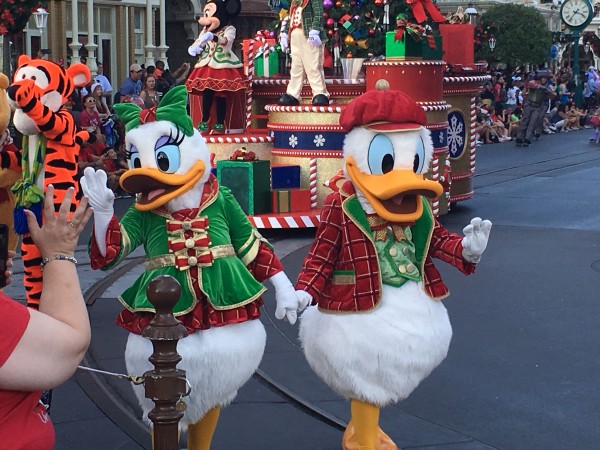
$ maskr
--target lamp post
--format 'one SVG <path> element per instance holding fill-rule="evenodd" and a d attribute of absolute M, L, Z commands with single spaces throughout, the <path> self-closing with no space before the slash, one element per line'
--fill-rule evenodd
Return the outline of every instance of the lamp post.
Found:
<path fill-rule="evenodd" d="M 580 33 L 578 29 L 574 29 L 572 33 L 573 45 L 574 45 L 573 52 L 573 74 L 575 82 L 575 95 L 574 99 L 576 107 L 580 107 L 582 103 L 582 90 L 581 80 L 579 74 L 579 43 Z"/>
<path fill-rule="evenodd" d="M 474 4 L 473 2 L 469 2 L 465 12 L 469 17 L 469 24 L 472 24 L 473 22 L 473 18 L 477 16 L 478 14 L 478 12 L 474 6 Z"/>
<path fill-rule="evenodd" d="M 494 36 L 495 35 L 491 35 L 488 41 L 488 44 L 491 51 L 493 52 L 496 46 L 496 42 L 497 42 Z"/>
<path fill-rule="evenodd" d="M 45 31 L 49 14 L 47 10 L 41 6 L 36 9 L 36 11 L 32 13 L 35 20 L 36 26 L 39 30 L 41 35 L 41 49 L 43 54 L 45 50 L 49 50 L 45 47 L 47 47 L 47 41 Z M 48 53 L 45 53 L 46 57 Z"/>

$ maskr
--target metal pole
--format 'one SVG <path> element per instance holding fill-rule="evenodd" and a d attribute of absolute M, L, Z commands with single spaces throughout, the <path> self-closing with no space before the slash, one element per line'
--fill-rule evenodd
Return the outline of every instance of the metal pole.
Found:
<path fill-rule="evenodd" d="M 574 55 L 573 69 L 575 80 L 575 106 L 580 107 L 582 103 L 582 89 L 581 80 L 579 74 L 579 36 L 580 38 L 579 30 L 574 30 L 572 35 L 573 37 L 574 48 L 573 57 Z"/>
<path fill-rule="evenodd" d="M 176 348 L 178 340 L 184 338 L 187 334 L 186 330 L 173 315 L 173 308 L 181 297 L 181 287 L 175 278 L 164 275 L 156 278 L 149 283 L 146 294 L 156 313 L 149 325 L 143 330 L 142 335 L 152 341 L 154 351 L 148 360 L 155 366 L 154 370 L 144 373 L 145 396 L 155 402 L 155 408 L 149 412 L 148 416 L 153 423 L 153 450 L 177 450 L 179 437 L 178 428 L 179 421 L 183 416 L 185 408 L 182 397 L 188 394 L 186 387 L 185 371 L 175 368 L 181 360 Z"/>

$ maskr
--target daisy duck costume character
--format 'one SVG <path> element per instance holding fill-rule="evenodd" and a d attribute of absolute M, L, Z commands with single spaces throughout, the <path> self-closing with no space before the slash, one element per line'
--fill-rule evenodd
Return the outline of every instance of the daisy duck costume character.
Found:
<path fill-rule="evenodd" d="M 224 133 L 227 108 L 227 101 L 224 94 L 247 89 L 241 69 L 242 65 L 232 49 L 236 34 L 235 27 L 228 25 L 229 21 L 238 15 L 241 10 L 241 4 L 239 0 L 208 0 L 204 6 L 203 15 L 197 17 L 198 24 L 203 27 L 199 37 L 188 49 L 188 53 L 192 56 L 199 56 L 198 61 L 186 82 L 187 89 L 190 94 L 199 94 L 203 95 L 202 104 L 202 118 L 197 128 L 203 133 L 208 131 L 213 101 L 216 95 L 216 120 L 213 126 L 214 133 Z"/>
<path fill-rule="evenodd" d="M 151 342 L 140 335 L 155 313 L 145 294 L 147 285 L 158 275 L 171 275 L 181 284 L 182 295 L 174 310 L 175 315 L 190 334 L 177 344 L 182 360 L 178 367 L 185 370 L 192 389 L 184 416 L 179 424 L 182 431 L 188 430 L 188 450 L 208 450 L 221 408 L 233 400 L 238 390 L 257 369 L 264 352 L 266 336 L 265 330 L 259 319 L 265 279 L 274 285 L 277 304 L 276 317 L 294 323 L 298 309 L 302 309 L 295 291 L 271 247 L 250 223 L 228 188 L 220 186 L 210 171 L 210 154 L 205 142 L 186 113 L 187 94 L 184 86 L 177 86 L 166 93 L 158 107 L 142 110 L 134 104 L 119 104 L 114 107 L 127 129 L 125 140 L 130 169 L 120 178 L 121 186 L 128 192 L 137 194 L 136 202 L 120 220 L 114 215 L 114 194 L 106 185 L 106 172 L 87 168 L 82 179 L 82 187 L 95 211 L 94 233 L 90 248 L 92 268 L 108 269 L 118 264 L 140 244 L 146 249 L 146 271 L 119 298 L 124 307 L 117 319 L 117 324 L 129 331 L 125 357 L 128 373 L 143 373 L 151 368 L 148 358 L 152 353 Z M 154 405 L 145 395 L 141 385 L 134 388 L 145 417 Z"/>
<path fill-rule="evenodd" d="M 340 124 L 347 133 L 344 144 L 344 172 L 347 182 L 326 198 L 315 240 L 304 262 L 296 287 L 314 303 L 300 317 L 300 337 L 305 355 L 312 369 L 338 394 L 351 401 L 351 420 L 344 434 L 342 445 L 344 449 L 378 450 L 398 448 L 378 426 L 380 408 L 405 399 L 446 357 L 452 333 L 447 312 L 441 301 L 449 292 L 432 260 L 437 258 L 454 266 L 466 275 L 473 273 L 488 240 L 492 222 L 475 217 L 464 229 L 465 237 L 450 233 L 438 223 L 427 200 L 442 195 L 442 185 L 424 177 L 432 158 L 433 146 L 423 109 L 404 92 L 374 90 L 366 93 L 349 103 L 340 116 Z"/>

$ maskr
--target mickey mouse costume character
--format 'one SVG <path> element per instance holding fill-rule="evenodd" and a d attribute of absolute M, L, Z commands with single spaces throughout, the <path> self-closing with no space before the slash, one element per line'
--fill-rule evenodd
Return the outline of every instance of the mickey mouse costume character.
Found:
<path fill-rule="evenodd" d="M 305 355 L 312 369 L 338 394 L 351 401 L 351 420 L 344 434 L 342 445 L 345 450 L 389 450 L 398 448 L 378 426 L 380 408 L 406 398 L 446 357 L 452 334 L 447 312 L 440 300 L 450 293 L 433 263 L 433 258 L 441 259 L 467 275 L 471 274 L 486 247 L 492 224 L 475 217 L 464 229 L 464 237 L 449 232 L 435 219 L 427 199 L 442 195 L 441 184 L 424 178 L 433 156 L 433 146 L 424 110 L 406 94 L 399 91 L 369 91 L 348 104 L 340 116 L 340 124 L 347 133 L 344 144 L 345 174 L 347 180 L 338 191 L 329 195 L 325 202 L 315 240 L 305 260 L 296 286 L 299 296 L 307 296 L 315 306 L 309 307 L 301 316 L 300 337 Z"/>
<path fill-rule="evenodd" d="M 187 91 L 191 94 L 203 94 L 202 113 L 202 119 L 198 126 L 199 132 L 207 132 L 214 98 L 217 92 L 216 105 L 216 121 L 212 128 L 215 133 L 223 133 L 227 107 L 226 98 L 223 93 L 245 90 L 244 78 L 241 70 L 242 64 L 232 50 L 233 43 L 236 36 L 236 28 L 227 23 L 241 12 L 241 4 L 239 0 L 208 0 L 204 6 L 203 15 L 196 18 L 198 22 L 203 28 L 198 38 L 188 49 L 188 53 L 192 56 L 200 55 L 198 61 L 186 82 Z"/>
<path fill-rule="evenodd" d="M 283 21 L 280 38 L 281 49 L 285 52 L 289 45 L 292 59 L 290 73 L 290 80 L 286 92 L 278 100 L 279 105 L 295 106 L 300 104 L 301 92 L 305 75 L 311 87 L 313 96 L 312 104 L 316 106 L 325 106 L 329 104 L 329 94 L 326 87 L 323 68 L 324 58 L 324 45 L 321 39 L 324 35 L 324 12 L 322 0 L 292 0 L 289 12 L 289 20 Z"/>

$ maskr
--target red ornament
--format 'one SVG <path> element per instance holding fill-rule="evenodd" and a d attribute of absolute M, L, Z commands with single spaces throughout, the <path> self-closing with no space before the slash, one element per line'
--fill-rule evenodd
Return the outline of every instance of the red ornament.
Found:
<path fill-rule="evenodd" d="M 327 29 L 327 34 L 328 36 L 332 37 L 334 33 L 334 30 L 330 29 L 328 31 Z"/>
<path fill-rule="evenodd" d="M 326 20 L 326 26 L 329 28 L 333 28 L 333 27 L 335 23 L 334 19 L 330 18 Z"/>
<path fill-rule="evenodd" d="M 372 28 L 368 30 L 368 34 L 371 36 L 374 36 L 376 32 L 376 30 Z"/>

